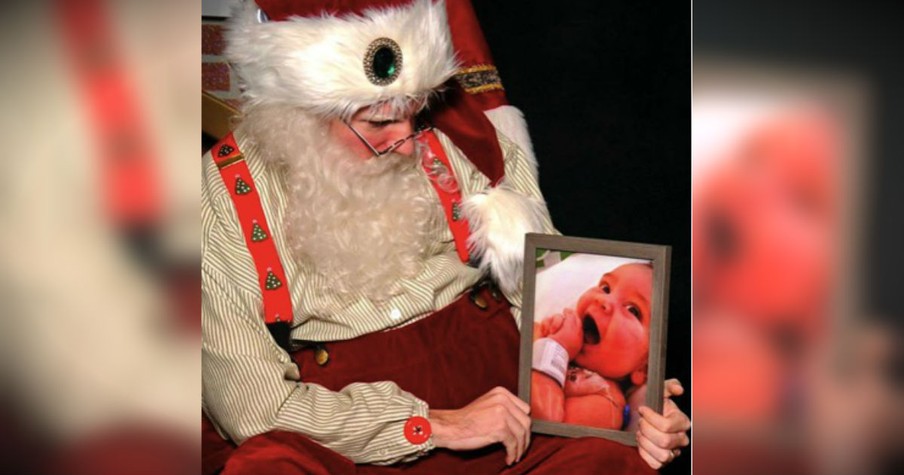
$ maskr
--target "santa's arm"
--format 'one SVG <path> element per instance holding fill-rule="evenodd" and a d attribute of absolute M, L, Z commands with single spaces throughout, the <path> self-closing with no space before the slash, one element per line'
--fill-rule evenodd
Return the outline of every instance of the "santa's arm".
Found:
<path fill-rule="evenodd" d="M 249 318 L 249 312 L 230 300 L 221 280 L 212 269 L 202 267 L 202 320 L 204 339 L 202 346 L 202 393 L 206 408 L 219 427 L 238 444 L 253 436 L 275 429 L 298 432 L 359 463 L 392 463 L 413 458 L 433 448 L 432 440 L 416 446 L 404 437 L 404 423 L 412 416 L 427 417 L 429 408 L 426 403 L 390 382 L 351 384 L 337 392 L 298 380 L 298 369 L 289 356 L 273 342 L 263 323 Z"/>

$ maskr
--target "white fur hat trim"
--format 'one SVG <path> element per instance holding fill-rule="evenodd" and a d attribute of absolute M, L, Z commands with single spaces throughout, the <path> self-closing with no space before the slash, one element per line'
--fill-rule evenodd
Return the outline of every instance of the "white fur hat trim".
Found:
<path fill-rule="evenodd" d="M 456 73 L 457 65 L 448 25 L 444 1 L 416 0 L 408 5 L 392 8 L 366 10 L 361 15 L 304 17 L 291 17 L 285 21 L 259 22 L 257 14 L 257 6 L 248 1 L 236 11 L 226 34 L 227 44 L 226 55 L 240 76 L 249 105 L 264 104 L 297 105 L 325 118 L 348 118 L 362 107 L 377 104 L 389 104 L 395 113 L 407 109 L 412 101 L 426 98 Z M 369 46 L 378 38 L 389 38 L 399 46 L 402 54 L 400 72 L 392 82 L 386 85 L 377 85 L 369 80 L 364 65 Z"/>

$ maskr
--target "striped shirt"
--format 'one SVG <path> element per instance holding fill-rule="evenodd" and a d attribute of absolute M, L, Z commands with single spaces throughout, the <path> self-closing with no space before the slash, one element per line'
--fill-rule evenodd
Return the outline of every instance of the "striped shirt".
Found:
<path fill-rule="evenodd" d="M 414 459 L 433 448 L 432 441 L 413 446 L 403 435 L 403 426 L 410 416 L 427 416 L 428 404 L 390 382 L 356 383 L 334 392 L 316 384 L 303 383 L 293 359 L 271 339 L 263 320 L 263 304 L 257 275 L 230 197 L 209 152 L 204 157 L 202 184 L 202 329 L 202 406 L 223 434 L 239 443 L 254 435 L 277 429 L 299 432 L 358 463 L 387 464 Z M 453 237 L 444 219 L 437 223 L 423 270 L 415 277 L 401 281 L 402 292 L 384 301 L 375 303 L 361 295 L 343 298 L 326 291 L 326 281 L 313 269 L 290 258 L 282 223 L 289 199 L 283 176 L 259 158 L 254 144 L 236 132 L 235 137 L 246 160 L 261 200 L 276 248 L 282 260 L 294 310 L 293 338 L 312 341 L 343 340 L 412 323 L 449 304 L 482 277 L 477 270 L 462 263 L 456 254 Z M 542 200 L 534 167 L 515 144 L 500 134 L 499 141 L 503 152 L 507 183 L 518 191 Z M 459 183 L 463 198 L 488 188 L 488 179 L 475 168 L 444 134 L 436 131 Z M 520 324 L 520 290 L 518 295 L 508 295 L 516 320 Z M 546 232 L 554 232 L 547 213 L 545 220 Z"/>

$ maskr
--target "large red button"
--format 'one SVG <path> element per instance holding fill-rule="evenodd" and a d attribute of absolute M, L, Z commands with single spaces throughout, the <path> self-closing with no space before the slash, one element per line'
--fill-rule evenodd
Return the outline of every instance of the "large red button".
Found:
<path fill-rule="evenodd" d="M 419 445 L 428 441 L 431 435 L 431 426 L 429 421 L 426 418 L 415 416 L 408 419 L 404 427 L 404 435 L 409 442 L 415 445 Z"/>

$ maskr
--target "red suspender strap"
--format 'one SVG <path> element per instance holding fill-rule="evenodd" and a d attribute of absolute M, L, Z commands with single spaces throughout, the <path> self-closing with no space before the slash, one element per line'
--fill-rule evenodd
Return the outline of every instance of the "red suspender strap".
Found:
<path fill-rule="evenodd" d="M 285 349 L 289 349 L 289 331 L 293 316 L 291 298 L 285 282 L 286 277 L 268 226 L 259 196 L 247 165 L 231 132 L 212 148 L 211 153 L 233 201 L 248 249 L 256 267 L 264 305 L 264 320 L 278 344 Z M 435 134 L 428 131 L 420 140 L 427 145 L 423 157 L 422 165 L 439 197 L 456 244 L 457 253 L 462 262 L 469 262 L 467 242 L 469 231 L 468 221 L 461 215 L 461 192 L 447 156 Z"/>
<path fill-rule="evenodd" d="M 259 196 L 247 165 L 231 132 L 211 149 L 211 153 L 234 204 L 247 246 L 257 271 L 263 300 L 265 323 L 278 344 L 285 349 L 289 349 L 289 332 L 293 314 L 291 298 L 287 287 L 285 274 L 268 226 Z"/>
<path fill-rule="evenodd" d="M 422 156 L 422 165 L 430 180 L 443 206 L 449 227 L 453 235 L 458 255 L 462 262 L 469 263 L 469 255 L 467 241 L 470 233 L 468 221 L 462 215 L 461 207 L 462 195 L 449 160 L 437 137 L 433 132 L 429 131 L 421 136 L 419 140 L 427 145 Z"/>

